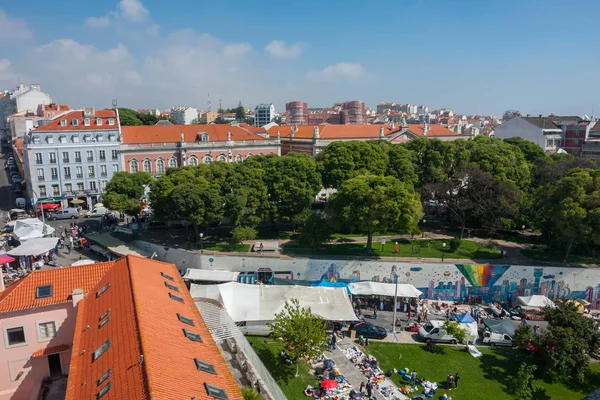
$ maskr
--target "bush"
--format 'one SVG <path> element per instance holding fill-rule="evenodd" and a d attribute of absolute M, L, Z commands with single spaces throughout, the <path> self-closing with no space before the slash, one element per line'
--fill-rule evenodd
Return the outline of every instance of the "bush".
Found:
<path fill-rule="evenodd" d="M 240 226 L 235 228 L 231 232 L 231 238 L 232 242 L 236 243 L 240 243 L 245 240 L 252 240 L 256 239 L 258 232 L 254 229 L 250 227 L 242 227 Z"/>
<path fill-rule="evenodd" d="M 453 253 L 457 251 L 460 247 L 461 243 L 460 239 L 454 238 L 449 241 L 449 248 L 451 253 Z"/>
<path fill-rule="evenodd" d="M 249 387 L 242 387 L 241 390 L 244 400 L 261 400 L 261 396 L 256 390 L 256 389 Z"/>

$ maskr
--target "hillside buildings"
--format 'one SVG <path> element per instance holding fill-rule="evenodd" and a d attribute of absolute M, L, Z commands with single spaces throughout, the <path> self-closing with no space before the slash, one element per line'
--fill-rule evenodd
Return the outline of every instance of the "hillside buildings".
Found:
<path fill-rule="evenodd" d="M 191 124 L 198 119 L 198 109 L 191 107 L 175 107 L 171 109 L 170 115 L 170 119 L 171 118 L 175 120 L 177 124 L 187 125 Z"/>
<path fill-rule="evenodd" d="M 309 108 L 307 103 L 300 101 L 294 101 L 286 104 L 286 109 L 285 116 L 287 125 L 305 125 L 334 124 L 348 124 L 359 125 L 368 123 L 367 109 L 364 102 L 358 101 L 349 101 L 342 103 L 336 103 L 330 108 Z"/>
<path fill-rule="evenodd" d="M 257 127 L 261 127 L 270 123 L 273 122 L 276 116 L 275 106 L 271 103 L 272 104 L 260 104 L 255 107 L 254 114 L 254 125 Z"/>

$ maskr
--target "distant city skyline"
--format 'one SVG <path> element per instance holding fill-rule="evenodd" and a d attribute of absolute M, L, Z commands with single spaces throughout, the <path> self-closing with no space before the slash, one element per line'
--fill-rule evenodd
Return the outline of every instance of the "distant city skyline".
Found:
<path fill-rule="evenodd" d="M 258 0 L 250 6 L 242 2 L 208 3 L 186 1 L 130 0 L 95 2 L 82 7 L 79 1 L 65 0 L 55 7 L 39 0 L 0 4 L 0 90 L 11 90 L 19 83 L 39 83 L 58 102 L 78 106 L 110 107 L 112 98 L 118 98 L 120 107 L 165 109 L 176 105 L 208 109 L 209 94 L 213 109 L 237 106 L 239 101 L 249 108 L 261 103 L 273 103 L 278 111 L 285 111 L 285 103 L 296 100 L 307 102 L 310 107 L 328 107 L 334 103 L 358 99 L 371 108 L 384 101 L 428 106 L 430 110 L 448 108 L 460 114 L 480 114 L 501 117 L 505 109 L 516 109 L 525 114 L 591 115 L 600 113 L 596 68 L 600 55 L 593 50 L 600 34 L 595 17 L 600 10 L 600 2 L 582 0 L 576 5 L 555 0 L 485 2 L 466 0 L 428 0 L 382 1 L 375 7 L 369 2 L 345 3 L 344 8 L 334 3 L 280 3 Z M 576 23 L 565 23 L 565 17 L 577 13 Z"/>

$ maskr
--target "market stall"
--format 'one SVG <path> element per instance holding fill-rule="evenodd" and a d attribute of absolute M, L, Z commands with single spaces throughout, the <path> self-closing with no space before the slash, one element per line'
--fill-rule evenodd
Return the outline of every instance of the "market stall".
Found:
<path fill-rule="evenodd" d="M 22 219 L 16 220 L 14 225 L 13 236 L 21 242 L 36 238 L 41 238 L 52 235 L 55 231 L 55 229 L 36 218 L 30 218 L 26 219 Z"/>
<path fill-rule="evenodd" d="M 475 343 L 478 338 L 478 328 L 477 323 L 473 317 L 468 313 L 465 312 L 464 314 L 457 314 L 456 319 L 459 324 L 459 327 L 465 329 L 466 333 L 466 339 L 467 343 Z"/>
<path fill-rule="evenodd" d="M 193 268 L 188 268 L 183 278 L 185 280 L 193 281 L 214 282 L 236 282 L 239 272 L 235 272 L 223 270 L 208 270 Z"/>
<path fill-rule="evenodd" d="M 35 238 L 29 240 L 17 247 L 7 252 L 8 255 L 13 256 L 39 256 L 43 254 L 47 253 L 56 247 L 58 240 L 57 238 Z"/>
<path fill-rule="evenodd" d="M 400 283 L 396 284 L 392 283 L 388 283 L 365 281 L 367 282 L 355 282 L 348 284 L 350 291 L 353 295 L 367 295 L 394 296 L 406 298 L 419 298 L 423 293 L 410 284 Z M 397 292 L 395 291 L 397 286 Z"/>
<path fill-rule="evenodd" d="M 532 320 L 543 320 L 544 316 L 543 309 L 546 307 L 554 308 L 555 304 L 551 300 L 545 296 L 539 295 L 534 295 L 532 296 L 519 296 L 516 300 L 516 304 L 521 307 L 520 315 L 523 319 Z"/>
<path fill-rule="evenodd" d="M 315 360 L 311 361 L 311 373 L 321 380 L 318 387 L 307 386 L 304 391 L 304 396 L 323 399 L 348 400 L 351 392 L 353 389 L 333 360 L 327 359 L 325 355 L 322 355 Z M 287 355 L 284 350 L 280 355 L 288 362 Z"/>

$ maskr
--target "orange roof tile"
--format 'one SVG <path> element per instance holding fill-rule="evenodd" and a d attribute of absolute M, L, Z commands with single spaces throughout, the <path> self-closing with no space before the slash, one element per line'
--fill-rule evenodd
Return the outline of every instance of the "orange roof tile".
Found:
<path fill-rule="evenodd" d="M 319 131 L 319 137 L 322 139 L 339 139 L 376 138 L 380 137 L 380 128 L 384 127 L 384 136 L 400 130 L 399 125 L 392 130 L 391 126 L 387 125 L 374 125 L 370 124 L 348 125 L 328 124 L 330 125 L 318 125 Z M 314 125 L 304 125 L 300 126 L 275 126 L 269 129 L 269 135 L 276 138 L 278 130 L 282 138 L 290 137 L 290 133 L 292 129 L 298 129 L 294 134 L 294 138 L 303 139 L 308 139 L 313 138 L 314 132 Z"/>
<path fill-rule="evenodd" d="M 103 398 L 107 399 L 214 399 L 206 393 L 205 383 L 224 389 L 229 399 L 243 399 L 241 392 L 201 317 L 175 265 L 133 256 L 128 256 L 115 262 L 113 267 L 98 283 L 91 294 L 78 303 L 78 311 L 67 390 L 66 400 L 95 399 L 99 390 L 110 382 L 111 388 Z M 194 358 L 213 365 L 216 374 L 197 370 Z M 103 355 L 92 362 L 93 352 L 110 339 L 110 346 Z M 202 342 L 193 341 L 184 336 L 184 329 L 200 335 Z M 194 321 L 194 326 L 183 323 L 178 318 L 177 313 Z M 96 381 L 110 369 L 110 376 L 99 386 Z M 96 296 L 99 290 L 110 284 L 100 296 Z M 108 321 L 100 328 L 100 321 Z M 103 320 L 99 318 L 108 311 Z M 161 273 L 168 275 L 171 279 L 164 277 Z M 171 298 L 170 294 L 182 300 Z"/>
<path fill-rule="evenodd" d="M 175 143 L 180 141 L 183 132 L 185 142 L 194 142 L 198 141 L 198 133 L 203 132 L 208 133 L 209 141 L 226 141 L 230 131 L 231 135 L 231 140 L 235 141 L 248 140 L 264 140 L 264 138 L 243 128 L 224 124 L 208 124 L 204 125 L 176 125 L 142 126 L 122 126 L 121 130 L 124 144 L 163 143 Z"/>
<path fill-rule="evenodd" d="M 80 110 L 74 110 L 76 111 L 71 111 L 56 117 L 46 124 L 35 129 L 34 131 L 73 131 L 96 130 L 114 130 L 118 128 L 116 113 L 114 110 L 95 110 L 94 116 L 90 117 L 90 122 L 89 126 L 85 126 L 84 121 L 84 111 Z M 100 126 L 96 124 L 96 118 L 102 118 L 102 125 Z M 67 119 L 67 126 L 61 126 L 59 121 Z M 108 125 L 108 118 L 114 118 L 114 125 Z M 73 120 L 78 120 L 78 125 L 76 126 L 72 125 Z"/>
<path fill-rule="evenodd" d="M 32 357 L 36 357 L 45 356 L 57 353 L 68 351 L 71 347 L 67 345 L 59 345 L 57 346 L 48 347 L 38 350 L 32 354 Z"/>
<path fill-rule="evenodd" d="M 442 126 L 438 124 L 428 124 L 428 128 L 427 137 L 444 136 L 457 136 L 457 134 Z M 423 136 L 423 132 L 424 124 L 408 124 L 408 130 L 412 133 L 420 137 Z"/>
<path fill-rule="evenodd" d="M 22 138 L 17 138 L 16 140 L 15 138 L 14 145 L 15 148 L 22 156 L 23 152 L 23 147 L 24 139 Z"/>
<path fill-rule="evenodd" d="M 71 301 L 71 295 L 74 289 L 82 289 L 85 295 L 113 264 L 105 262 L 81 266 L 70 267 L 38 271 L 34 271 L 22 279 L 9 286 L 6 290 L 0 293 L 0 313 L 46 306 L 63 303 Z M 45 285 L 52 285 L 52 295 L 49 297 L 36 299 L 36 288 Z"/>

